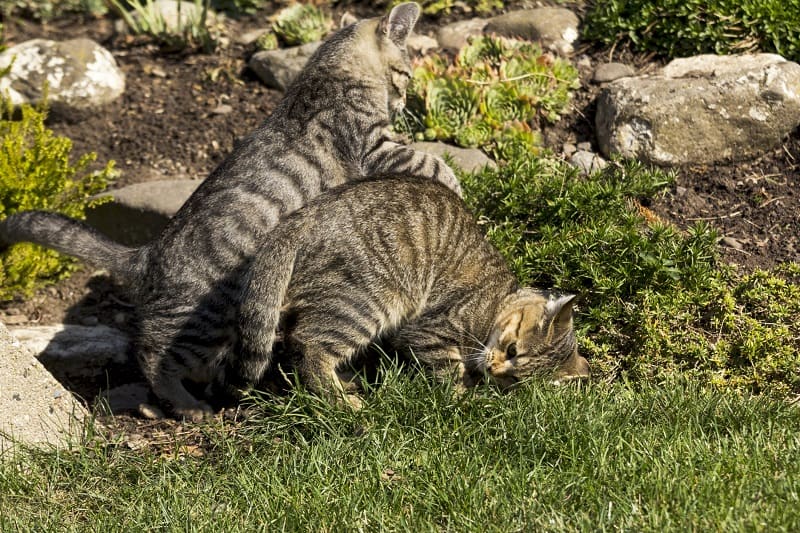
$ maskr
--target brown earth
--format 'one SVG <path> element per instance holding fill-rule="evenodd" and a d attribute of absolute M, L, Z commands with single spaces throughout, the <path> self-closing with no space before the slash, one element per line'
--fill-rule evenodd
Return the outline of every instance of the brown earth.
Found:
<path fill-rule="evenodd" d="M 168 54 L 143 38 L 116 35 L 108 18 L 92 19 L 70 16 L 44 26 L 16 19 L 5 21 L 7 45 L 38 37 L 58 40 L 88 35 L 110 50 L 127 77 L 127 91 L 118 101 L 85 115 L 51 120 L 49 126 L 57 133 L 73 140 L 73 155 L 96 152 L 99 164 L 113 159 L 121 174 L 115 186 L 162 178 L 202 179 L 231 151 L 234 141 L 259 125 L 280 98 L 279 92 L 265 88 L 246 68 L 246 61 L 253 48 L 234 42 L 211 55 L 199 53 Z M 722 260 L 740 265 L 743 270 L 771 267 L 783 261 L 800 261 L 800 132 L 796 132 L 773 150 L 758 159 L 731 165 L 712 165 L 678 169 L 677 185 L 648 206 L 655 214 L 684 228 L 703 220 L 720 231 Z M 85 268 L 71 278 L 37 292 L 33 297 L 0 305 L 0 320 L 9 324 L 104 323 L 124 330 L 130 310 L 115 292 L 108 279 Z M 586 48 L 577 52 L 575 58 L 581 72 L 582 87 L 575 95 L 572 112 L 556 125 L 545 126 L 545 141 L 558 154 L 564 142 L 590 142 L 597 147 L 593 132 L 594 98 L 600 88 L 589 80 L 596 64 L 612 60 L 627 62 L 643 73 L 660 66 L 659 60 L 622 49 Z M 102 384 L 58 375 L 69 388 L 90 402 L 101 387 L 140 380 L 137 369 L 132 367 L 110 368 Z M 123 432 L 151 435 L 175 430 L 170 421 L 154 422 L 125 417 L 106 420 Z M 266 11 L 260 15 L 228 21 L 226 36 L 235 36 L 266 26 Z M 431 32 L 441 21 L 423 20 L 417 30 Z M 371 15 L 369 6 L 354 11 L 361 16 Z"/>

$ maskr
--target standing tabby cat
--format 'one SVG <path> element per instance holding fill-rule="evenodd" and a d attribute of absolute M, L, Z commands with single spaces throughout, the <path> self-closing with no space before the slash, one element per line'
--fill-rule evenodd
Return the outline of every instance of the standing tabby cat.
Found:
<path fill-rule="evenodd" d="M 254 132 L 247 136 L 191 196 L 155 241 L 136 250 L 116 244 L 78 221 L 60 215 L 43 212 L 17 213 L 0 222 L 0 245 L 31 241 L 106 268 L 127 285 L 136 308 L 138 334 L 133 342 L 137 359 L 155 394 L 181 416 L 196 419 L 210 412 L 208 405 L 187 392 L 182 380 L 210 382 L 216 369 L 233 345 L 235 308 L 240 275 L 259 244 L 280 217 L 306 204 L 311 198 L 348 181 L 375 175 L 411 175 L 438 180 L 460 193 L 460 187 L 451 169 L 440 159 L 394 143 L 386 137 L 391 113 L 402 107 L 411 71 L 405 42 L 420 13 L 417 3 L 397 5 L 386 17 L 363 20 L 337 32 L 317 50 L 270 117 Z"/>
<path fill-rule="evenodd" d="M 557 379 L 569 376 L 588 377 L 588 362 L 578 355 L 572 322 L 572 296 L 552 297 L 540 291 L 520 287 L 504 260 L 485 238 L 458 196 L 436 183 L 415 179 L 394 178 L 380 181 L 366 181 L 334 190 L 283 220 L 262 244 L 246 275 L 238 319 L 239 344 L 218 376 L 226 390 L 234 392 L 257 383 L 271 363 L 275 332 L 280 326 L 288 352 L 296 355 L 295 364 L 301 379 L 312 389 L 337 395 L 346 389 L 335 370 L 374 342 L 385 340 L 393 347 L 408 349 L 439 378 L 455 378 L 459 387 L 472 385 L 481 374 L 506 387 L 531 375 L 555 372 Z M 359 405 L 357 396 L 347 395 L 349 402 Z"/>

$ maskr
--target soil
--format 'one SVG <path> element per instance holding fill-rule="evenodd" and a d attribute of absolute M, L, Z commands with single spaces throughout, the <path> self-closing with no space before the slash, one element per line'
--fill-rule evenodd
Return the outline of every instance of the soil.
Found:
<path fill-rule="evenodd" d="M 93 19 L 70 15 L 44 25 L 19 19 L 4 20 L 6 45 L 37 37 L 60 40 L 88 35 L 111 51 L 127 78 L 127 91 L 118 101 L 83 116 L 50 117 L 49 128 L 73 140 L 73 155 L 96 152 L 98 164 L 113 160 L 121 174 L 114 186 L 165 178 L 203 179 L 229 153 L 236 139 L 250 132 L 270 113 L 282 94 L 266 88 L 246 69 L 246 62 L 253 49 L 232 39 L 229 44 L 211 55 L 197 52 L 167 53 L 143 38 L 115 34 L 110 18 Z M 744 272 L 800 259 L 800 132 L 796 131 L 777 148 L 757 159 L 726 165 L 721 164 L 678 169 L 676 185 L 648 206 L 656 215 L 685 229 L 701 220 L 718 229 L 721 240 L 721 261 L 738 264 Z M 33 297 L 0 305 L 0 320 L 8 324 L 103 323 L 124 330 L 130 310 L 105 276 L 83 268 L 70 278 L 37 292 Z M 634 54 L 623 48 L 604 49 L 586 47 L 577 51 L 574 58 L 581 72 L 582 87 L 575 95 L 572 112 L 556 125 L 544 125 L 544 139 L 555 153 L 561 153 L 563 143 L 591 142 L 597 152 L 593 123 L 595 95 L 601 88 L 590 80 L 596 64 L 613 60 L 629 63 L 640 73 L 652 71 L 663 63 L 658 58 Z M 102 384 L 61 375 L 66 385 L 90 404 L 100 388 L 142 379 L 131 364 L 124 368 L 109 368 Z M 119 416 L 104 419 L 114 432 L 153 435 L 178 431 L 171 421 L 147 421 L 137 417 Z M 269 7 L 258 15 L 228 20 L 226 36 L 238 36 L 265 26 Z M 422 19 L 418 32 L 431 34 L 442 21 Z M 361 7 L 347 6 L 361 17 L 378 13 L 366 3 Z"/>

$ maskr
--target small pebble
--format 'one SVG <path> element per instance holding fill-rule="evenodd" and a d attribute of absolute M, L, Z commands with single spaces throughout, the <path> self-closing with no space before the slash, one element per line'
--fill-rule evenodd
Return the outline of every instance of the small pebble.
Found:
<path fill-rule="evenodd" d="M 565 156 L 569 157 L 577 151 L 577 147 L 573 144 L 571 143 L 564 143 L 562 147 L 562 152 Z"/>
<path fill-rule="evenodd" d="M 737 250 L 743 250 L 743 245 L 739 240 L 735 238 L 726 236 L 721 239 L 721 243 L 729 247 L 733 248 Z"/>
<path fill-rule="evenodd" d="M 677 186 L 676 189 L 676 195 L 679 196 L 684 196 L 686 195 L 688 191 L 687 188 L 681 186 Z"/>
<path fill-rule="evenodd" d="M 581 142 L 577 143 L 576 147 L 578 151 L 584 151 L 591 152 L 592 150 L 592 146 L 591 142 L 583 141 L 585 142 Z"/>

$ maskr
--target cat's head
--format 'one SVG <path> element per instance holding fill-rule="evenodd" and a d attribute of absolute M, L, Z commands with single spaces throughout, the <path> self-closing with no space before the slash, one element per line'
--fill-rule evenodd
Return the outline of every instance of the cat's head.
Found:
<path fill-rule="evenodd" d="M 482 355 L 484 359 L 479 366 L 490 379 L 505 388 L 532 376 L 543 376 L 560 383 L 572 379 L 588 378 L 590 374 L 588 362 L 578 353 L 572 318 L 574 295 L 557 296 L 531 289 L 521 289 L 507 298 L 495 321 Z"/>
<path fill-rule="evenodd" d="M 399 112 L 405 105 L 406 90 L 412 75 L 411 63 L 407 47 L 407 41 L 420 15 L 421 10 L 418 4 L 413 2 L 406 2 L 396 6 L 385 16 L 357 21 L 354 17 L 346 16 L 342 20 L 342 28 L 321 47 L 318 60 L 322 62 L 331 59 L 336 61 L 336 70 L 365 82 L 374 81 L 386 91 L 388 110 L 389 114 Z"/>

